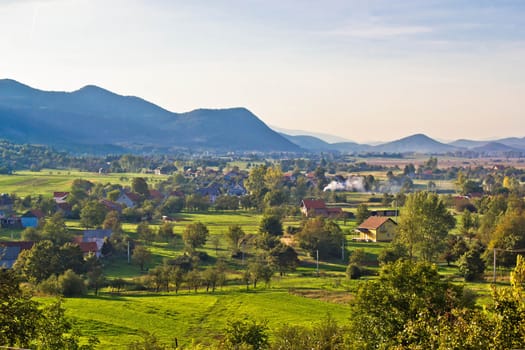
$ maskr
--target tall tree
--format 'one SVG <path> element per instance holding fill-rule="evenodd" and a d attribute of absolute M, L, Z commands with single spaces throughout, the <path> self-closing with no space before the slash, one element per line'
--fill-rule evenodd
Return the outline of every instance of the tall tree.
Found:
<path fill-rule="evenodd" d="M 85 227 L 100 227 L 103 223 L 107 214 L 107 210 L 104 205 L 96 200 L 92 200 L 85 203 L 81 210 L 80 215 L 80 220 L 81 224 Z"/>
<path fill-rule="evenodd" d="M 398 240 L 406 245 L 409 255 L 412 260 L 417 253 L 423 260 L 432 261 L 445 247 L 445 239 L 448 233 L 455 225 L 455 218 L 450 214 L 442 200 L 435 193 L 423 192 L 418 192 L 408 196 L 403 210 L 400 217 L 398 229 Z"/>
<path fill-rule="evenodd" d="M 147 198 L 149 194 L 148 189 L 148 185 L 145 178 L 141 177 L 136 177 L 132 179 L 131 187 L 132 191 L 141 195 Z"/>
<path fill-rule="evenodd" d="M 151 253 L 148 249 L 143 246 L 139 245 L 141 246 L 136 246 L 133 252 L 132 256 L 132 260 L 140 266 L 141 271 L 143 271 L 146 264 L 150 262 L 151 260 Z"/>
<path fill-rule="evenodd" d="M 51 217 L 46 220 L 44 225 L 42 229 L 42 238 L 52 241 L 55 245 L 61 245 L 67 242 L 71 241 L 71 235 L 68 230 L 62 215 L 59 211 Z"/>
<path fill-rule="evenodd" d="M 196 222 L 186 226 L 183 232 L 183 239 L 186 247 L 189 252 L 194 252 L 196 248 L 202 247 L 206 242 L 209 235 L 209 230 L 204 224 L 200 222 Z"/>

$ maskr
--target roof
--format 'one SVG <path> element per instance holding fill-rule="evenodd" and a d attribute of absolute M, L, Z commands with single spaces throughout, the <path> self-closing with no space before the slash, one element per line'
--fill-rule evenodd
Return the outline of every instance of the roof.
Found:
<path fill-rule="evenodd" d="M 139 202 L 140 200 L 140 195 L 136 193 L 132 192 L 125 192 L 124 195 L 126 195 L 131 201 L 135 202 Z"/>
<path fill-rule="evenodd" d="M 151 198 L 160 200 L 164 198 L 164 196 L 160 191 L 152 189 L 150 189 L 149 192 L 150 199 Z"/>
<path fill-rule="evenodd" d="M 97 243 L 95 242 L 80 242 L 78 244 L 83 253 L 89 253 L 91 252 L 96 253 L 98 250 Z"/>
<path fill-rule="evenodd" d="M 382 216 L 372 216 L 368 218 L 365 221 L 359 225 L 358 229 L 365 229 L 370 230 L 370 229 L 374 230 L 378 228 L 384 224 L 388 221 L 390 221 L 395 224 L 397 225 L 391 218 Z"/>
<path fill-rule="evenodd" d="M 63 198 L 69 195 L 69 192 L 54 192 L 53 195 L 54 198 Z"/>
<path fill-rule="evenodd" d="M 103 205 L 109 210 L 112 210 L 119 211 L 123 208 L 119 204 L 106 199 L 101 199 L 100 202 Z"/>
<path fill-rule="evenodd" d="M 308 209 L 326 209 L 326 205 L 323 199 L 304 199 L 302 202 L 304 207 L 305 207 Z"/>
<path fill-rule="evenodd" d="M 0 247 L 11 247 L 15 246 L 20 248 L 22 250 L 31 249 L 34 244 L 34 242 L 30 241 L 3 241 L 5 242 L 0 242 Z"/>
<path fill-rule="evenodd" d="M 110 237 L 112 233 L 112 229 L 97 229 L 93 230 L 84 230 L 83 235 L 84 241 L 87 239 L 92 239 L 94 238 L 103 239 L 107 237 Z"/>
<path fill-rule="evenodd" d="M 30 210 L 23 214 L 22 217 L 34 217 L 39 218 L 39 219 L 44 217 L 44 215 L 42 211 L 38 209 L 33 209 L 35 210 Z"/>

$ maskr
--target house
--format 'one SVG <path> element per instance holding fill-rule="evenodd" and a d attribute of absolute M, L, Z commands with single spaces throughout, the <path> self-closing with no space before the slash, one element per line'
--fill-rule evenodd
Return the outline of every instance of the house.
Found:
<path fill-rule="evenodd" d="M 32 210 L 28 211 L 21 216 L 21 224 L 23 228 L 31 227 L 35 227 L 36 228 L 38 226 L 39 222 L 44 216 L 42 212 L 42 211 L 35 209 L 36 210 Z"/>
<path fill-rule="evenodd" d="M 0 193 L 0 208 L 1 210 L 12 211 L 14 202 L 11 196 L 9 196 L 9 194 L 2 193 L 1 195 Z"/>
<path fill-rule="evenodd" d="M 73 213 L 72 205 L 70 203 L 63 201 L 65 202 L 57 202 L 56 205 L 57 211 L 62 213 L 63 217 L 67 218 L 71 218 Z"/>
<path fill-rule="evenodd" d="M 0 242 L 0 268 L 12 268 L 18 257 L 20 253 L 24 250 L 28 250 L 32 248 L 34 242 L 15 241 L 17 242 Z"/>
<path fill-rule="evenodd" d="M 108 211 L 116 211 L 121 214 L 122 208 L 123 207 L 119 204 L 115 202 L 105 199 L 101 199 L 100 202 Z"/>
<path fill-rule="evenodd" d="M 54 199 L 57 204 L 61 203 L 65 203 L 67 198 L 69 194 L 69 192 L 55 192 L 54 191 L 53 196 Z"/>
<path fill-rule="evenodd" d="M 84 257 L 90 254 L 95 254 L 96 258 L 100 257 L 101 253 L 100 248 L 99 250 L 96 242 L 79 242 L 78 244 L 83 253 Z"/>
<path fill-rule="evenodd" d="M 343 215 L 343 212 L 341 208 L 328 208 L 324 200 L 320 199 L 305 199 L 301 201 L 301 212 L 307 217 L 323 216 L 326 217 L 339 217 Z"/>
<path fill-rule="evenodd" d="M 122 192 L 116 201 L 116 202 L 129 208 L 133 208 L 138 205 L 140 201 L 140 197 L 137 193 L 129 192 Z"/>
<path fill-rule="evenodd" d="M 360 235 L 360 239 L 363 240 L 375 242 L 388 242 L 392 241 L 395 236 L 397 227 L 397 223 L 392 220 L 391 218 L 383 216 L 371 216 L 358 226 L 356 230 Z"/>
<path fill-rule="evenodd" d="M 97 251 L 100 251 L 103 245 L 106 238 L 110 238 L 112 231 L 111 229 L 95 229 L 91 230 L 84 230 L 81 242 L 95 242 L 97 246 Z"/>
<path fill-rule="evenodd" d="M 149 192 L 149 199 L 153 200 L 157 202 L 159 202 L 163 201 L 165 197 L 160 191 L 152 189 L 151 189 L 147 192 Z"/>
<path fill-rule="evenodd" d="M 210 203 L 214 203 L 216 201 L 217 197 L 221 194 L 220 190 L 220 186 L 216 184 L 213 184 L 209 186 L 204 188 L 199 189 L 195 192 L 202 197 L 208 197 Z"/>
<path fill-rule="evenodd" d="M 228 195 L 233 196 L 243 196 L 247 194 L 247 191 L 242 184 L 239 183 L 229 187 L 227 191 Z"/>
<path fill-rule="evenodd" d="M 0 218 L 0 224 L 1 228 L 14 229 L 18 229 L 22 228 L 21 218 L 17 216 L 11 215 L 13 216 L 5 216 Z"/>

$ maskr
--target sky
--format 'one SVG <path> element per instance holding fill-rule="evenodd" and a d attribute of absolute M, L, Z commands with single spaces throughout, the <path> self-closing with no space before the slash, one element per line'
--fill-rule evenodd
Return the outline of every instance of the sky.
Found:
<path fill-rule="evenodd" d="M 277 127 L 336 135 L 356 142 L 389 141 L 417 133 L 424 133 L 433 138 L 450 141 L 462 138 L 482 140 L 525 135 L 525 0 L 322 0 L 207 0 L 0 0 L 0 78 L 10 78 L 43 90 L 74 91 L 88 84 L 94 84 L 123 95 L 139 96 L 174 112 L 183 112 L 199 108 L 247 107 L 267 124 Z"/>

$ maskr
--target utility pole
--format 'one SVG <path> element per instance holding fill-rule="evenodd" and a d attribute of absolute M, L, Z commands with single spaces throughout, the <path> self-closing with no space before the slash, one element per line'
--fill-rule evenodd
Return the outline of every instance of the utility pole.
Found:
<path fill-rule="evenodd" d="M 342 262 L 344 262 L 344 257 L 345 241 L 346 237 L 344 235 L 342 242 L 341 252 L 342 256 Z"/>
<path fill-rule="evenodd" d="M 319 252 L 320 251 L 316 250 L 316 264 L 317 276 L 319 276 Z"/>

